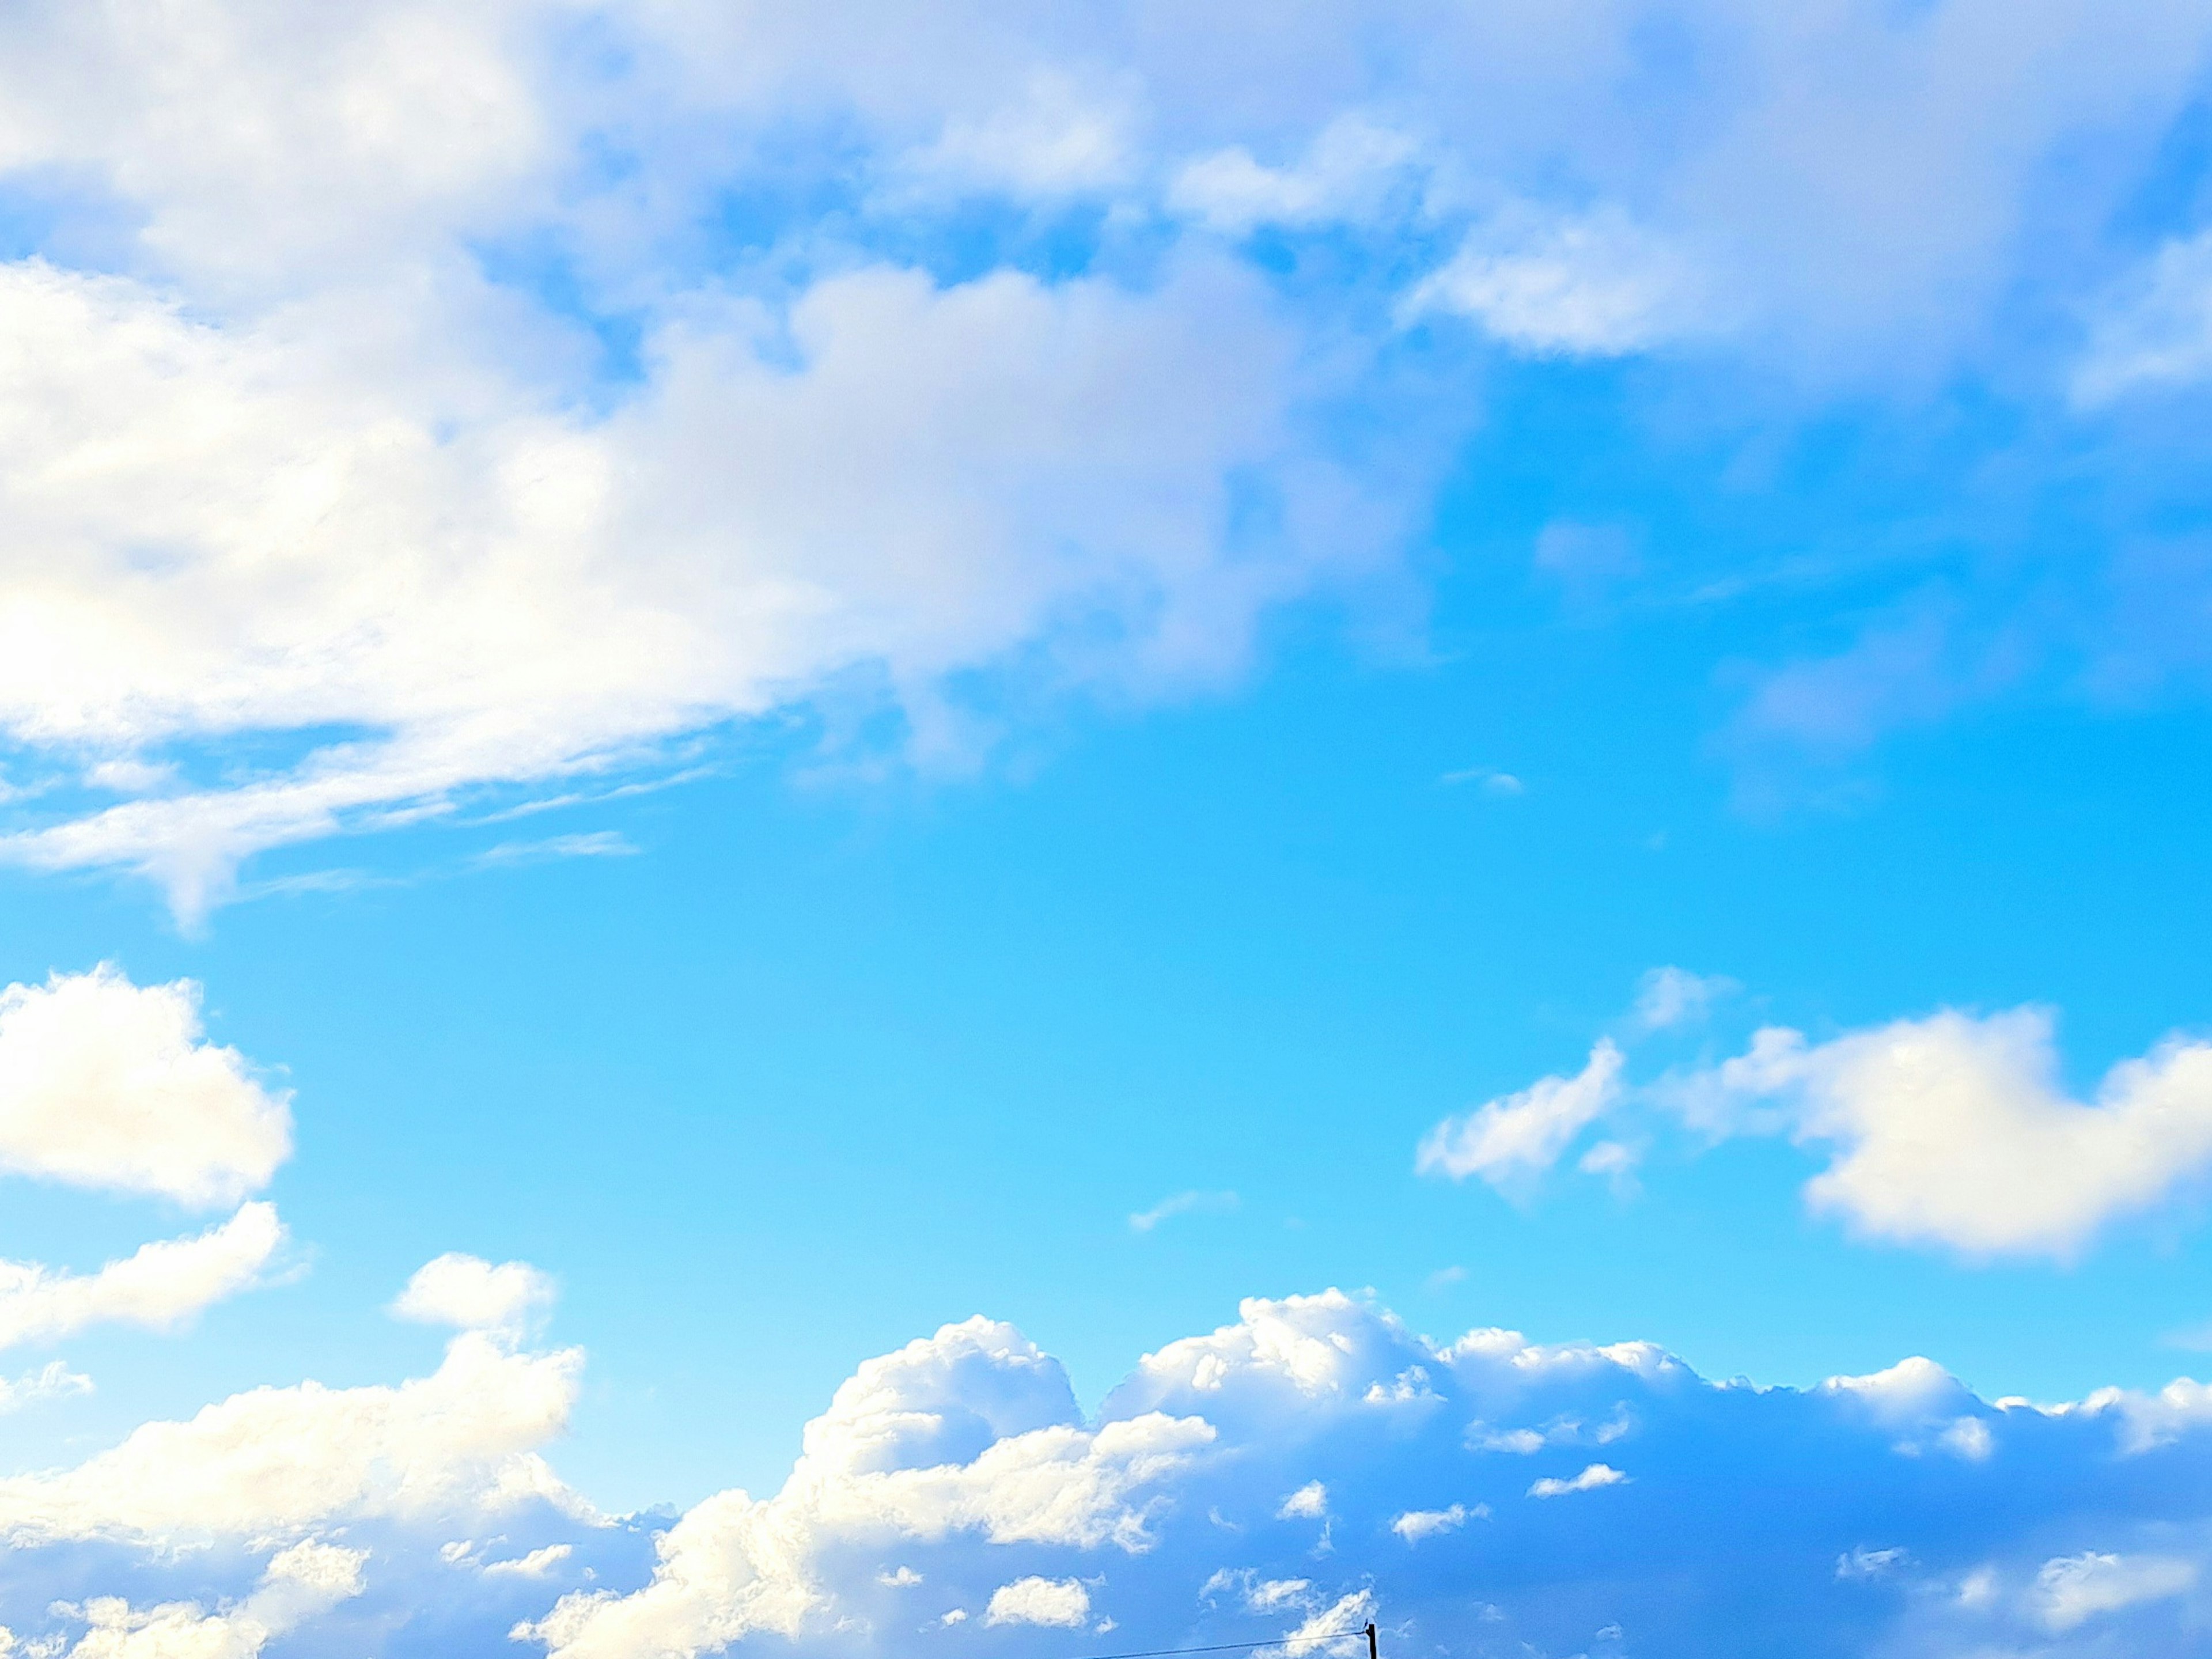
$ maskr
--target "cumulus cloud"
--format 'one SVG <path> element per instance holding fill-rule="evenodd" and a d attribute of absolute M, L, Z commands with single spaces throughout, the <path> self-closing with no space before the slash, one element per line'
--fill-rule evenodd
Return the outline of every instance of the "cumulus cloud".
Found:
<path fill-rule="evenodd" d="M 74 1470 L 0 1482 L 12 1583 L 100 1584 L 118 1638 L 165 1620 L 179 1633 L 247 1613 L 277 1573 L 266 1552 L 343 1539 L 365 1559 L 319 1579 L 351 1592 L 286 1638 L 303 1656 L 355 1654 L 380 1628 L 395 1654 L 489 1650 L 514 1626 L 523 1651 L 685 1659 L 767 1633 L 805 1657 L 941 1644 L 952 1659 L 1003 1629 L 1114 1626 L 1130 1649 L 1255 1641 L 1356 1659 L 1359 1626 L 1385 1608 L 1398 1643 L 1444 1644 L 1472 1628 L 1504 1650 L 1582 1651 L 1608 1625 L 1656 1652 L 1748 1641 L 1833 1659 L 1873 1652 L 2034 1651 L 2053 1659 L 2191 1649 L 2191 1601 L 2212 1550 L 2212 1415 L 2195 1383 L 2157 1397 L 2113 1391 L 2053 1407 L 1984 1403 L 1924 1359 L 1802 1390 L 1710 1382 L 1648 1343 L 1543 1345 L 1493 1328 L 1435 1343 L 1366 1302 L 1332 1293 L 1244 1303 L 1236 1322 L 1147 1355 L 1091 1418 L 1079 1412 L 1060 1367 L 1006 1326 L 974 1319 L 863 1364 L 805 1434 L 802 1455 L 776 1495 L 719 1492 L 678 1518 L 599 1516 L 553 1480 L 538 1457 L 574 1400 L 574 1355 L 514 1353 L 464 1332 L 435 1376 L 384 1389 L 257 1389 L 181 1424 L 152 1425 Z M 1478 1429 L 1558 1444 L 1607 1435 L 1623 1449 L 1540 1479 L 1531 1503 L 1528 1465 L 1485 1451 Z M 81 1588 L 9 1602 L 20 1638 L 67 1647 L 95 1627 Z M 2001 1456 L 1938 1455 L 1934 1439 L 1962 1419 L 1990 1424 Z M 1337 1548 L 1316 1554 L 1314 1519 L 1326 1515 Z"/>
<path fill-rule="evenodd" d="M 191 981 L 139 988 L 110 965 L 82 974 L 55 974 L 43 985 L 12 984 L 0 993 L 0 1169 L 82 1187 L 157 1194 L 198 1208 L 230 1204 L 265 1184 L 292 1150 L 289 1094 L 264 1089 L 239 1051 L 205 1041 L 199 987 Z"/>
<path fill-rule="evenodd" d="M 1417 1153 L 1416 1167 L 1421 1173 L 1443 1175 L 1455 1180 L 1477 1176 L 1500 1189 L 1523 1186 L 1554 1164 L 1576 1135 L 1620 1100 L 1624 1054 L 1610 1040 L 1601 1040 L 1593 1048 L 1583 1071 L 1571 1078 L 1548 1076 L 1521 1091 L 1488 1102 L 1472 1113 L 1443 1121 L 1425 1138 Z"/>
<path fill-rule="evenodd" d="M 242 1206 L 230 1219 L 197 1236 L 152 1243 L 90 1274 L 76 1274 L 32 1262 L 0 1261 L 0 1346 L 56 1340 L 100 1323 L 123 1323 L 155 1330 L 174 1329 L 213 1304 L 255 1284 L 285 1241 L 286 1232 L 272 1205 L 256 1201 Z"/>
<path fill-rule="evenodd" d="M 1472 1174 L 1507 1192 L 1523 1191 L 1559 1161 L 1583 1129 L 1608 1114 L 1661 1113 L 1694 1130 L 1708 1145 L 1736 1136 L 1784 1136 L 1827 1154 L 1827 1165 L 1805 1186 L 1806 1202 L 1868 1239 L 1951 1249 L 1971 1257 L 2075 1257 L 2111 1222 L 2164 1204 L 2212 1172 L 2212 1045 L 2179 1034 L 2110 1068 L 2090 1101 L 2074 1100 L 2060 1082 L 2052 1013 L 2033 1006 L 1984 1015 L 1948 1010 L 1814 1042 L 1790 1027 L 1761 1028 L 1740 1055 L 1632 1084 L 1626 1076 L 1626 1055 L 1609 1039 L 1601 1039 L 1579 1075 L 1552 1077 L 1437 1125 L 1418 1146 L 1417 1169 L 1460 1180 Z M 1665 1031 L 1697 1022 L 1739 987 L 1669 967 L 1646 974 L 1629 1022 L 1635 1031 Z M 1631 1195 L 1644 1147 L 1633 1138 L 1598 1142 L 1578 1164 Z"/>
<path fill-rule="evenodd" d="M 53 1359 L 38 1370 L 11 1379 L 0 1379 L 0 1415 L 46 1401 L 92 1393 L 95 1386 L 91 1376 L 70 1370 L 65 1361 Z"/>
<path fill-rule="evenodd" d="M 171 1602 L 138 1610 L 120 1597 L 100 1597 L 78 1605 L 58 1603 L 52 1611 L 84 1626 L 83 1634 L 68 1650 L 70 1659 L 255 1659 L 270 1643 L 363 1591 L 366 1553 L 309 1540 L 281 1551 L 270 1559 L 257 1588 L 240 1601 L 210 1613 L 196 1601 Z M 58 1646 L 25 1645 L 22 1651 L 58 1653 Z M 0 1644 L 0 1652 L 15 1652 L 11 1632 Z"/>
<path fill-rule="evenodd" d="M 1066 1627 L 1080 1626 L 1088 1620 L 1091 1603 L 1085 1584 L 1073 1578 L 1054 1580 L 1031 1575 L 1000 1587 L 992 1594 L 984 1622 L 993 1626 L 1010 1624 Z"/>
<path fill-rule="evenodd" d="M 538 1449 L 566 1426 L 582 1359 L 578 1352 L 511 1353 L 479 1333 L 463 1333 L 433 1375 L 391 1386 L 331 1389 L 313 1382 L 252 1390 L 206 1407 L 188 1421 L 146 1423 L 117 1445 L 68 1470 L 0 1477 L 0 1533 L 20 1548 L 65 1540 L 116 1539 L 161 1544 L 309 1535 L 332 1524 L 388 1520 L 428 1522 L 504 1514 L 544 1505 L 580 1516 L 590 1510 L 553 1476 Z"/>
<path fill-rule="evenodd" d="M 557 1292 L 550 1276 L 525 1261 L 511 1261 L 496 1265 L 465 1254 L 447 1252 L 420 1267 L 392 1305 L 392 1315 L 404 1320 L 482 1331 L 511 1338 L 520 1335 L 532 1319 L 552 1305 Z"/>
<path fill-rule="evenodd" d="M 1833 1148 L 1832 1162 L 1805 1189 L 1814 1208 L 1840 1215 L 1862 1235 L 1902 1243 L 1943 1245 L 1975 1255 L 2075 1255 L 2112 1219 L 2154 1206 L 2212 1164 L 2212 1046 L 2178 1037 L 2111 1068 L 2091 1102 L 2072 1100 L 2058 1082 L 2052 1017 L 2045 1009 L 2026 1008 L 1981 1017 L 1950 1011 L 1814 1043 L 1786 1027 L 1761 1030 L 1745 1054 L 1687 1080 L 1681 1097 L 1707 1121 L 1724 1124 L 1746 1109 L 1780 1105 L 1797 1140 Z"/>

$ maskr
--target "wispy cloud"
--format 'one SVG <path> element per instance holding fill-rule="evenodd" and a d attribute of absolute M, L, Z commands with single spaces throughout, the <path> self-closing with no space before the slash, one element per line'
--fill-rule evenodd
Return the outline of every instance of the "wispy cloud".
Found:
<path fill-rule="evenodd" d="M 1130 1214 L 1127 1224 L 1133 1231 L 1149 1233 L 1164 1221 L 1181 1215 L 1194 1213 L 1219 1213 L 1231 1212 L 1239 1207 L 1240 1200 L 1237 1192 L 1188 1190 L 1171 1195 L 1148 1210 Z"/>
<path fill-rule="evenodd" d="M 641 851 L 620 831 L 607 830 L 554 836 L 532 841 L 502 842 L 476 856 L 471 862 L 477 867 L 495 867 L 532 864 L 580 858 L 615 858 L 635 856 Z"/>
<path fill-rule="evenodd" d="M 1483 793 L 1502 798 L 1517 797 L 1526 793 L 1526 786 L 1521 778 L 1509 772 L 1489 767 L 1476 767 L 1444 773 L 1438 781 L 1441 784 L 1449 787 L 1470 786 L 1479 787 Z"/>

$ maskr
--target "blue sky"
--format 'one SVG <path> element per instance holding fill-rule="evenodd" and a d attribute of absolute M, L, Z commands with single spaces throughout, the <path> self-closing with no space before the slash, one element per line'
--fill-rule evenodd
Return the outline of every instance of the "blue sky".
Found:
<path fill-rule="evenodd" d="M 30 10 L 0 29 L 0 1655 L 810 1651 L 1073 1654 L 1383 1622 L 1402 1651 L 1619 1654 L 2211 1652 L 2212 1552 L 2201 1503 L 2208 1288 L 2212 599 L 2212 20 L 2192 6 L 1662 4 L 940 9 L 381 1 L 337 15 L 285 4 Z M 1798 1496 L 1755 1523 L 1727 1488 Z"/>

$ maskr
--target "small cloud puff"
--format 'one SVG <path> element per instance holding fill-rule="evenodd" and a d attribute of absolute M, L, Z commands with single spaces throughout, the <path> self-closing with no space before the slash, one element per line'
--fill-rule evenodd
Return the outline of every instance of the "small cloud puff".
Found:
<path fill-rule="evenodd" d="M 1085 1585 L 1073 1578 L 1054 1580 L 1031 1575 L 998 1588 L 990 1598 L 984 1621 L 989 1626 L 1021 1625 L 1073 1628 L 1088 1622 L 1091 1604 Z"/>
<path fill-rule="evenodd" d="M 517 1261 L 495 1265 L 477 1256 L 447 1252 L 417 1269 L 389 1310 L 398 1319 L 513 1337 L 520 1334 L 532 1318 L 553 1304 L 557 1291 L 552 1278 L 529 1264 Z"/>
<path fill-rule="evenodd" d="M 1486 1504 L 1478 1504 L 1471 1509 L 1456 1502 L 1444 1510 L 1408 1510 L 1395 1516 L 1390 1522 L 1390 1528 L 1411 1546 L 1425 1539 L 1460 1529 L 1470 1517 L 1486 1518 L 1491 1511 Z"/>
<path fill-rule="evenodd" d="M 1571 1479 L 1544 1478 L 1537 1480 L 1528 1489 L 1527 1496 L 1537 1498 L 1550 1498 L 1626 1483 L 1630 1478 L 1617 1469 L 1601 1462 L 1589 1464 Z"/>
<path fill-rule="evenodd" d="M 1276 1512 L 1278 1518 L 1324 1519 L 1328 1514 L 1327 1487 L 1319 1480 L 1313 1480 L 1301 1486 L 1284 1498 Z"/>

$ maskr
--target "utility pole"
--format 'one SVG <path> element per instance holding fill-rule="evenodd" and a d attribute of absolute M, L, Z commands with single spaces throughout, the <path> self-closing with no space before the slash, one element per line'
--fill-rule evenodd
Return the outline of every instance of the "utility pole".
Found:
<path fill-rule="evenodd" d="M 1368 1650 L 1368 1659 L 1378 1659 L 1376 1627 L 1374 1623 L 1369 1622 L 1364 1628 Z"/>

